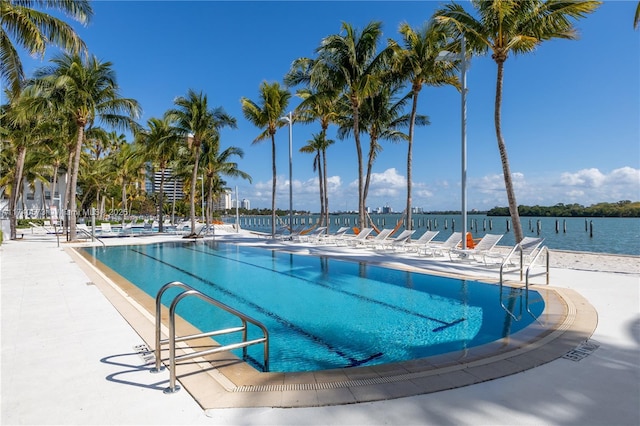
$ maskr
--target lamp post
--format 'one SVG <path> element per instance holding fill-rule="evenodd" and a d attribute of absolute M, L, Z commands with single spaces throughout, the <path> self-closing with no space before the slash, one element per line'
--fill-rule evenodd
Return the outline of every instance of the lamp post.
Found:
<path fill-rule="evenodd" d="M 240 228 L 239 221 L 239 203 L 238 186 L 235 187 L 236 197 L 236 232 L 239 233 L 239 226 Z"/>
<path fill-rule="evenodd" d="M 289 222 L 290 230 L 292 233 L 293 227 L 293 211 L 292 202 L 293 198 L 292 183 L 292 126 L 293 122 L 292 113 L 291 111 L 287 116 L 280 118 L 287 121 L 289 125 Z"/>
<path fill-rule="evenodd" d="M 456 54 L 451 52 L 445 51 L 440 52 L 436 58 L 436 61 L 452 61 L 460 60 L 461 64 L 461 80 L 462 85 L 461 96 L 461 142 L 462 146 L 461 151 L 461 203 L 462 225 L 462 248 L 466 250 L 467 246 L 466 233 L 467 235 L 467 201 L 466 180 L 467 176 L 466 133 L 466 117 L 467 119 L 466 102 L 467 87 L 466 76 L 466 46 L 465 37 L 461 36 L 461 54 Z"/>
<path fill-rule="evenodd" d="M 204 190 L 204 178 L 205 177 L 202 176 L 198 177 L 198 180 L 201 180 L 201 204 L 202 216 L 202 220 L 203 224 L 206 224 L 205 219 L 204 200 L 204 195 L 205 197 Z"/>

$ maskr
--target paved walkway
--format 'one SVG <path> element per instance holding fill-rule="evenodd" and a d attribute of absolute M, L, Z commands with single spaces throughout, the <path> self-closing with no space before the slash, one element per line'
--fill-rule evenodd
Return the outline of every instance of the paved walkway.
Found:
<path fill-rule="evenodd" d="M 0 248 L 0 270 L 2 331 L 1 338 L 1 424 L 210 424 L 214 425 L 385 424 L 422 424 L 445 425 L 476 424 L 639 425 L 640 419 L 640 278 L 637 274 L 592 272 L 567 269 L 552 269 L 552 285 L 577 290 L 599 311 L 598 326 L 591 340 L 601 346 L 581 361 L 559 359 L 528 371 L 496 380 L 438 393 L 378 402 L 326 407 L 286 409 L 256 408 L 202 410 L 186 391 L 166 396 L 162 391 L 168 384 L 168 373 L 150 374 L 134 348 L 141 339 L 52 236 L 27 234 L 23 240 L 5 242 Z"/>

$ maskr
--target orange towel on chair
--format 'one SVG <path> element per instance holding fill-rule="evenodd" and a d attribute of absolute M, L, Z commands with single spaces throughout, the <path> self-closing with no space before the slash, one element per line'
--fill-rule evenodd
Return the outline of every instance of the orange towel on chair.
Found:
<path fill-rule="evenodd" d="M 472 249 L 476 246 L 475 245 L 472 234 L 469 232 L 467 232 L 466 237 L 466 245 L 467 249 Z"/>

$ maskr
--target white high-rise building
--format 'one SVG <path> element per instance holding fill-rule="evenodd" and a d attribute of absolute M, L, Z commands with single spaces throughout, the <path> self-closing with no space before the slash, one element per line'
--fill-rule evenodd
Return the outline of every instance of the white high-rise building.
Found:
<path fill-rule="evenodd" d="M 148 180 L 146 186 L 147 193 L 159 193 L 160 185 L 163 174 L 164 174 L 163 193 L 165 202 L 171 202 L 174 200 L 181 200 L 185 198 L 185 194 L 183 191 L 183 182 L 181 178 L 174 179 L 172 175 L 172 169 L 169 168 L 157 171 L 153 174 L 153 179 Z"/>
<path fill-rule="evenodd" d="M 224 194 L 222 194 L 217 198 L 214 200 L 213 205 L 214 210 L 228 210 L 232 208 L 233 207 L 232 202 L 231 195 L 231 191 L 227 190 Z"/>

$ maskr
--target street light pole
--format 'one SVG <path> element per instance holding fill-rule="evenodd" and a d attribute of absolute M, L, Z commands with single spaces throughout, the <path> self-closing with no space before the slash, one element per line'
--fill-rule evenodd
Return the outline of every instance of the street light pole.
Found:
<path fill-rule="evenodd" d="M 204 195 L 205 197 L 204 190 L 204 177 L 202 176 L 197 179 L 201 180 L 201 200 L 202 218 L 203 224 L 206 224 L 205 218 L 204 201 Z"/>
<path fill-rule="evenodd" d="M 289 126 L 289 222 L 290 232 L 294 231 L 293 230 L 293 201 L 292 178 L 292 125 L 293 121 L 292 116 L 292 112 L 288 112 L 288 116 L 281 117 L 288 122 Z"/>
<path fill-rule="evenodd" d="M 467 169 L 467 155 L 466 127 L 467 117 L 466 98 L 467 90 L 466 73 L 467 69 L 466 56 L 466 41 L 464 35 L 461 36 L 461 53 L 457 55 L 447 51 L 440 52 L 436 58 L 436 61 L 450 61 L 461 60 L 461 80 L 462 85 L 461 96 L 461 183 L 461 203 L 462 225 L 462 248 L 467 249 L 467 241 L 466 237 L 467 231 L 467 193 L 466 189 Z"/>
<path fill-rule="evenodd" d="M 463 250 L 467 248 L 467 241 L 466 237 L 467 231 L 467 193 L 466 189 L 467 169 L 467 155 L 466 150 L 467 146 L 466 135 L 467 116 L 466 99 L 467 90 L 466 71 L 466 43 L 464 35 L 461 38 L 461 52 L 460 56 L 461 62 L 461 75 L 462 83 L 461 100 L 462 106 L 461 117 L 461 142 L 462 146 L 461 151 L 461 192 L 462 224 L 462 248 Z"/>

